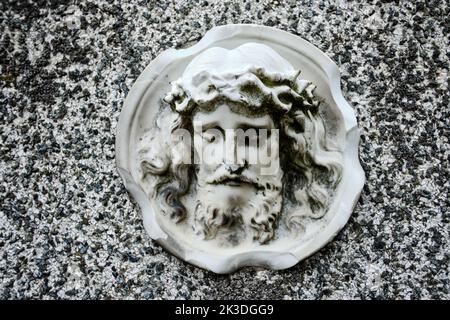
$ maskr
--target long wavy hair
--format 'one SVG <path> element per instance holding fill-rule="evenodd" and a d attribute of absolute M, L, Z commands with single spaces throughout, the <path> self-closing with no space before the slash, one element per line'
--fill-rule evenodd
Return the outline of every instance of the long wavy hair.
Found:
<path fill-rule="evenodd" d="M 261 68 L 248 67 L 238 74 L 215 75 L 207 71 L 201 72 L 188 83 L 178 80 L 172 83 L 172 88 L 161 102 L 161 109 L 156 121 L 156 125 L 142 137 L 138 147 L 141 177 L 152 181 L 151 194 L 156 200 L 163 214 L 168 216 L 177 223 L 183 220 L 188 213 L 181 200 L 188 191 L 195 176 L 193 166 L 174 159 L 185 152 L 193 153 L 193 147 L 171 141 L 170 136 L 175 130 L 185 129 L 192 133 L 192 116 L 197 110 L 211 111 L 221 102 L 227 102 L 237 111 L 251 115 L 270 114 L 280 132 L 280 162 L 284 173 L 283 180 L 283 204 L 292 203 L 298 208 L 285 216 L 285 222 L 288 228 L 297 229 L 302 227 L 302 220 L 306 218 L 319 219 L 326 213 L 335 189 L 341 178 L 342 172 L 342 151 L 328 146 L 324 122 L 319 112 L 320 101 L 314 94 L 315 87 L 310 81 L 298 79 L 300 72 L 293 74 L 270 73 Z"/>

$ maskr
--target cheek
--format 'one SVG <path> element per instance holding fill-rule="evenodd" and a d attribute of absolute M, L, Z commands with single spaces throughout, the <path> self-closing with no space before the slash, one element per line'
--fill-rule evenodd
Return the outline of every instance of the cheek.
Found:
<path fill-rule="evenodd" d="M 224 150 L 223 145 L 219 142 L 215 143 L 205 144 L 203 147 L 203 161 L 207 166 L 215 168 L 216 167 L 223 162 L 224 154 Z"/>
<path fill-rule="evenodd" d="M 207 140 L 202 138 L 201 136 L 197 135 L 194 140 L 194 146 L 195 152 L 197 156 L 199 162 L 201 158 L 201 164 L 199 165 L 208 167 L 213 168 L 222 163 L 224 151 L 224 146 L 220 139 L 216 139 L 216 141 L 212 142 L 208 142 Z"/>
<path fill-rule="evenodd" d="M 256 149 L 255 147 L 254 152 L 257 152 L 258 156 L 258 162 L 259 166 L 263 166 L 268 165 L 269 162 L 274 161 L 279 164 L 279 145 L 275 143 L 270 145 L 268 143 L 257 147 Z"/>
<path fill-rule="evenodd" d="M 212 155 L 217 155 L 220 151 L 220 144 L 218 143 L 205 143 L 203 146 L 203 151 L 205 154 Z"/>
<path fill-rule="evenodd" d="M 202 163 L 198 165 L 198 171 L 199 173 L 203 173 L 207 174 L 213 171 L 214 169 L 212 165 L 204 164 L 206 163 Z"/>
<path fill-rule="evenodd" d="M 246 170 L 244 171 L 254 174 L 256 176 L 260 176 L 260 169 L 262 166 L 261 164 L 257 163 L 255 164 L 249 164 Z"/>
<path fill-rule="evenodd" d="M 203 163 L 198 164 L 196 168 L 196 172 L 198 177 L 200 180 L 204 180 L 214 174 L 217 168 L 217 165 L 205 163 L 206 162 L 201 162 Z"/>

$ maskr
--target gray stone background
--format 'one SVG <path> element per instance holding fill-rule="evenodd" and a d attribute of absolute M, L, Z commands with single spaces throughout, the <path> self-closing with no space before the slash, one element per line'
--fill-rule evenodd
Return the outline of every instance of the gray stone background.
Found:
<path fill-rule="evenodd" d="M 4 1 L 0 5 L 0 295 L 4 299 L 42 298 L 95 299 L 107 298 L 144 299 L 262 298 L 287 299 L 438 299 L 449 298 L 449 78 L 449 6 L 447 1 L 108 1 Z M 231 23 L 251 23 L 274 26 L 305 38 L 329 55 L 340 66 L 343 94 L 355 109 L 362 132 L 360 155 L 368 180 L 352 217 L 334 241 L 312 257 L 285 271 L 272 271 L 248 268 L 227 276 L 217 275 L 189 265 L 170 255 L 149 239 L 144 231 L 138 208 L 125 189 L 115 169 L 114 150 L 115 128 L 124 99 L 133 82 L 148 63 L 166 48 L 181 47 L 197 42 L 211 27 Z"/>

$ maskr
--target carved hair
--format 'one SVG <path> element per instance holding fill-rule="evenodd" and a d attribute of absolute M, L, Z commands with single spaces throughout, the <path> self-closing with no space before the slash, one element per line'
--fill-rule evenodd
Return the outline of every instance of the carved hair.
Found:
<path fill-rule="evenodd" d="M 144 178 L 148 173 L 155 177 L 156 196 L 164 214 L 168 215 L 177 222 L 186 217 L 186 210 L 180 199 L 188 191 L 193 175 L 192 166 L 173 161 L 174 149 L 181 147 L 170 144 L 170 135 L 174 130 L 182 128 L 192 130 L 191 117 L 196 110 L 212 110 L 221 102 L 229 102 L 232 107 L 248 114 L 270 114 L 280 131 L 280 147 L 281 165 L 284 171 L 283 193 L 285 200 L 294 202 L 300 209 L 290 214 L 286 219 L 287 226 L 291 228 L 301 227 L 302 219 L 306 217 L 317 219 L 324 215 L 342 172 L 341 153 L 337 150 L 331 150 L 327 144 L 323 120 L 319 113 L 319 101 L 313 93 L 315 87 L 310 81 L 298 79 L 299 73 L 278 73 L 268 72 L 263 68 L 248 67 L 238 74 L 214 74 L 208 71 L 202 71 L 187 81 L 181 78 L 172 83 L 172 88 L 163 101 L 163 108 L 156 126 L 143 138 L 139 153 L 140 167 Z M 153 137 L 161 135 L 168 138 L 163 142 Z M 159 121 L 166 121 L 162 126 Z"/>

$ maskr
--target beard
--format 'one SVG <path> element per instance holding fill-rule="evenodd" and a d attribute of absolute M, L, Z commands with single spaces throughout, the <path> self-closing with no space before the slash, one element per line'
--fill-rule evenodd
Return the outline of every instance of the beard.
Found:
<path fill-rule="evenodd" d="M 224 246 L 234 246 L 251 236 L 262 245 L 273 239 L 277 222 L 281 211 L 282 201 L 281 184 L 279 179 L 262 181 L 257 177 L 245 172 L 238 176 L 229 175 L 219 170 L 202 183 L 199 181 L 197 188 L 197 200 L 195 208 L 194 227 L 195 232 L 204 239 L 216 239 Z M 236 188 L 229 188 L 220 183 L 237 178 L 244 182 L 244 185 Z"/>

